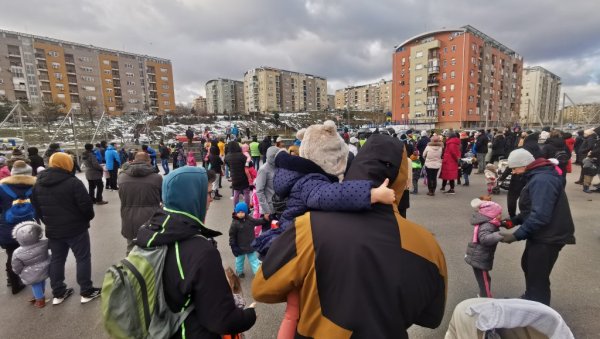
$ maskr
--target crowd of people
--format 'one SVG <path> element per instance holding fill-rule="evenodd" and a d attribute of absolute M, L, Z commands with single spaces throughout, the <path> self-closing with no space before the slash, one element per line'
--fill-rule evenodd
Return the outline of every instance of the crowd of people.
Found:
<path fill-rule="evenodd" d="M 94 205 L 105 205 L 103 187 L 119 192 L 124 255 L 166 245 L 163 280 L 165 300 L 171 310 L 191 309 L 172 332 L 172 337 L 209 338 L 240 334 L 252 327 L 257 317 L 253 306 L 239 301 L 239 278 L 245 278 L 244 263 L 247 257 L 253 274 L 252 295 L 257 302 L 287 303 L 277 338 L 311 337 L 318 338 L 349 337 L 353 333 L 371 337 L 407 337 L 407 329 L 413 324 L 434 328 L 440 325 L 445 310 L 448 274 L 444 255 L 431 232 L 405 218 L 411 194 L 417 194 L 421 178 L 430 198 L 435 196 L 441 178 L 441 193 L 455 195 L 459 185 L 470 186 L 472 170 L 488 183 L 480 197 L 471 201 L 473 233 L 469 235 L 465 261 L 473 268 L 480 297 L 492 298 L 490 273 L 497 244 L 527 241 L 521 262 L 526 284 L 522 298 L 550 305 L 550 274 L 563 246 L 575 243 L 573 220 L 565 191 L 566 177 L 574 164 L 582 166 L 580 183 L 585 193 L 600 192 L 592 183 L 599 171 L 600 128 L 581 131 L 573 135 L 558 130 L 526 131 L 516 128 L 470 131 L 407 131 L 399 135 L 370 134 L 367 138 L 352 137 L 347 130 L 339 133 L 333 121 L 299 130 L 292 145 L 284 145 L 282 138 L 266 136 L 261 142 L 247 130 L 245 139 L 235 124 L 220 135 L 205 130 L 198 136 L 190 127 L 186 133 L 187 146 L 182 142 L 170 146 L 161 141 L 156 151 L 148 145 L 127 151 L 113 143 L 86 144 L 81 163 L 89 189 L 74 175 L 79 166 L 74 155 L 63 152 L 58 144 L 51 144 L 42 157 L 34 146 L 28 149 L 29 158 L 16 148 L 9 159 L 0 156 L 0 244 L 7 252 L 7 283 L 15 295 L 31 284 L 34 306 L 45 307 L 45 281 L 49 277 L 54 306 L 60 304 L 75 292 L 63 282 L 67 251 L 74 252 L 81 303 L 89 303 L 103 293 L 91 281 L 90 222 L 95 216 Z M 211 201 L 223 198 L 223 184 L 231 188 L 231 223 L 228 242 L 235 259 L 235 270 L 224 271 L 214 238 L 222 234 L 203 225 Z M 499 182 L 508 180 L 507 213 L 491 196 Z M 498 173 L 503 162 L 508 169 Z M 358 308 L 366 312 L 347 312 Z"/>

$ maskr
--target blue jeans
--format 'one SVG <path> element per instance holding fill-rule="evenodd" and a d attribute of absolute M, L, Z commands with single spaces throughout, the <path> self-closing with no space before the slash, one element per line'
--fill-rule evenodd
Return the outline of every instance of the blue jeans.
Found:
<path fill-rule="evenodd" d="M 257 271 L 261 263 L 258 259 L 257 253 L 256 252 L 252 252 L 252 253 L 245 254 L 238 256 L 236 256 L 236 263 L 235 261 L 236 269 L 236 274 L 239 275 L 243 273 L 244 267 L 245 257 L 247 257 L 251 267 L 253 273 L 256 274 Z"/>
<path fill-rule="evenodd" d="M 254 156 L 253 155 L 252 160 L 254 164 L 254 168 L 258 171 L 260 167 L 260 161 L 261 157 L 259 156 Z"/>
<path fill-rule="evenodd" d="M 164 171 L 164 173 L 166 176 L 169 172 L 169 159 L 161 159 L 161 163 Z"/>
<path fill-rule="evenodd" d="M 38 282 L 31 285 L 33 295 L 35 299 L 45 299 L 45 280 Z"/>

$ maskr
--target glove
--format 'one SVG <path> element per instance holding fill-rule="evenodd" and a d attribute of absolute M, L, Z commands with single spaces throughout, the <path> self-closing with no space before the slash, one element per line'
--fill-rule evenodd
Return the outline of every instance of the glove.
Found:
<path fill-rule="evenodd" d="M 500 232 L 500 234 L 503 238 L 500 241 L 504 243 L 511 243 L 517 241 L 517 240 L 513 233 L 504 232 Z"/>
<path fill-rule="evenodd" d="M 508 218 L 501 221 L 501 227 L 503 227 L 507 229 L 510 229 L 514 227 L 514 224 L 510 218 Z"/>

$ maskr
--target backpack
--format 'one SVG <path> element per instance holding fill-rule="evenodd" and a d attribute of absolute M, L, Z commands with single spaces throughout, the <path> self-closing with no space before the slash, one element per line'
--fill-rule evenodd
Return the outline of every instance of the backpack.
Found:
<path fill-rule="evenodd" d="M 168 338 L 175 334 L 186 318 L 194 308 L 194 305 L 190 305 L 191 295 L 179 313 L 173 313 L 167 305 L 164 294 L 162 277 L 168 245 L 146 249 L 135 246 L 128 256 L 119 263 L 110 267 L 105 274 L 102 290 L 101 308 L 105 327 L 110 336 L 114 338 Z"/>
<path fill-rule="evenodd" d="M 559 165 L 563 166 L 567 164 L 571 156 L 570 155 L 570 154 L 563 150 L 560 150 L 555 153 L 555 159 L 557 159 L 559 163 Z"/>
<path fill-rule="evenodd" d="M 0 185 L 0 188 L 9 196 L 13 199 L 12 206 L 4 212 L 4 218 L 8 223 L 12 224 L 16 224 L 21 222 L 35 219 L 35 210 L 30 200 L 32 193 L 33 188 L 28 189 L 22 198 L 18 197 L 10 187 L 6 185 Z"/>

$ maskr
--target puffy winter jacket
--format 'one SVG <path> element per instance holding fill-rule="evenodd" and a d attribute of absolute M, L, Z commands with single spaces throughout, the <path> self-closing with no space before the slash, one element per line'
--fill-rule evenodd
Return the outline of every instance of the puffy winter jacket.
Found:
<path fill-rule="evenodd" d="M 475 142 L 475 148 L 477 153 L 482 154 L 487 154 L 488 152 L 488 146 L 489 140 L 485 133 L 482 133 L 482 134 L 478 136 Z"/>
<path fill-rule="evenodd" d="M 230 142 L 228 145 L 228 153 L 225 157 L 225 162 L 229 167 L 232 183 L 232 188 L 235 190 L 241 191 L 248 188 L 249 184 L 248 179 L 245 172 L 245 165 L 247 160 L 245 155 L 241 152 L 241 148 L 237 142 Z"/>
<path fill-rule="evenodd" d="M 98 180 L 102 179 L 103 173 L 103 169 L 99 162 L 98 162 L 96 154 L 92 151 L 85 151 L 82 156 L 82 161 L 85 166 L 85 175 L 87 180 Z"/>
<path fill-rule="evenodd" d="M 115 148 L 111 145 L 107 147 L 105 154 L 106 167 L 109 171 L 111 170 L 118 169 L 121 165 L 120 157 L 118 153 Z"/>
<path fill-rule="evenodd" d="M 443 150 L 441 142 L 430 142 L 425 149 L 422 155 L 425 160 L 425 167 L 433 169 L 439 169 L 442 165 L 442 154 Z"/>
<path fill-rule="evenodd" d="M 40 225 L 32 221 L 18 224 L 13 231 L 14 236 L 21 246 L 13 252 L 12 262 L 12 266 L 14 273 L 18 274 L 24 284 L 29 285 L 45 280 L 48 276 L 48 271 L 50 263 L 50 256 L 48 252 L 48 239 L 41 239 L 43 231 Z"/>
<path fill-rule="evenodd" d="M 477 242 L 469 242 L 464 260 L 470 265 L 481 270 L 491 270 L 493 266 L 494 256 L 498 242 L 502 239 L 502 235 L 500 235 L 498 226 L 497 226 L 489 222 L 492 219 L 479 213 L 475 213 L 471 216 L 470 224 L 474 226 L 479 225 L 477 237 Z"/>
<path fill-rule="evenodd" d="M 33 189 L 32 202 L 36 211 L 36 216 L 42 220 L 46 227 L 46 236 L 49 238 L 70 238 L 85 232 L 90 226 L 90 222 L 94 217 L 93 203 L 83 183 L 69 172 L 59 168 L 49 168 L 39 174 Z"/>
<path fill-rule="evenodd" d="M 255 251 L 251 245 L 255 237 L 254 227 L 265 224 L 265 219 L 255 219 L 247 215 L 243 219 L 239 219 L 234 213 L 232 216 L 232 222 L 229 231 L 229 243 L 232 249 L 234 256 L 251 253 Z"/>
<path fill-rule="evenodd" d="M 266 151 L 266 163 L 260 167 L 255 183 L 256 190 L 256 194 L 259 200 L 260 210 L 263 214 L 271 214 L 275 212 L 272 199 L 275 194 L 273 185 L 275 173 L 275 155 L 281 150 L 273 145 Z"/>
<path fill-rule="evenodd" d="M 7 210 L 11 208 L 14 199 L 7 194 L 4 190 L 0 189 L 0 245 L 18 245 L 17 241 L 13 237 L 12 232 L 15 224 L 9 223 L 5 220 L 5 214 Z M 17 175 L 15 176 L 10 176 L 5 178 L 0 181 L 0 185 L 6 185 L 19 197 L 24 197 L 26 192 L 33 187 L 36 181 L 36 177 L 24 175 Z"/>

